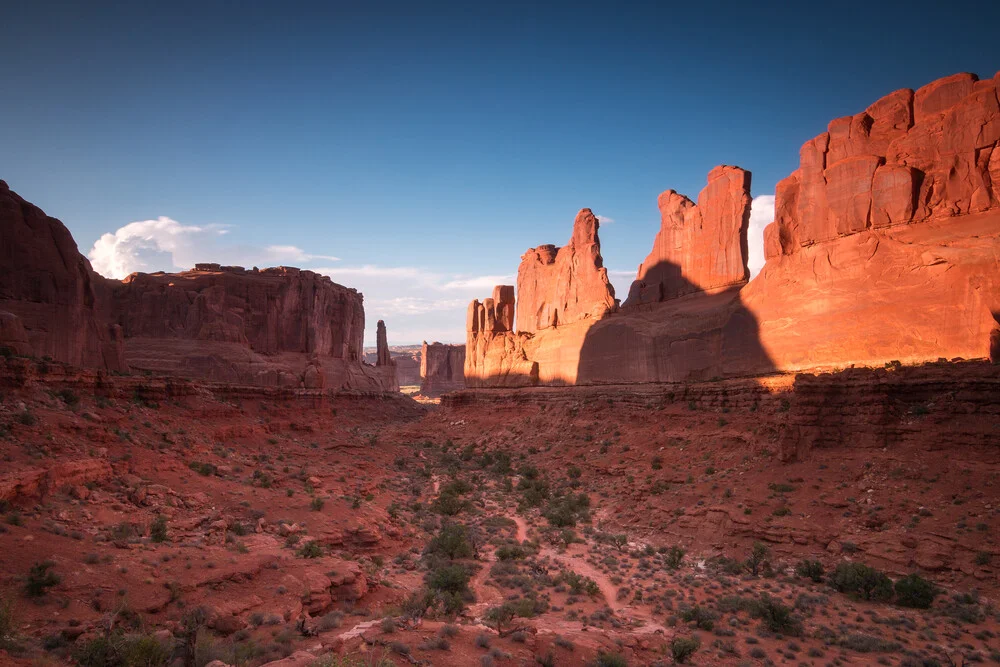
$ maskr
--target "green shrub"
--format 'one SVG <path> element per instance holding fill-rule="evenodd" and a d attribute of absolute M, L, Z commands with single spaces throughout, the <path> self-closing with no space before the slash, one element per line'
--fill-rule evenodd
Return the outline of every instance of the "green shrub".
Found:
<path fill-rule="evenodd" d="M 694 623 L 697 628 L 707 631 L 713 630 L 714 626 L 714 621 L 718 616 L 711 611 L 698 605 L 694 606 L 681 610 L 680 615 L 681 619 L 687 623 Z"/>
<path fill-rule="evenodd" d="M 751 552 L 746 562 L 747 569 L 756 577 L 759 573 L 760 569 L 767 561 L 770 555 L 770 549 L 764 544 L 760 542 L 754 542 Z"/>
<path fill-rule="evenodd" d="M 426 549 L 426 554 L 441 556 L 451 560 L 465 558 L 471 558 L 474 554 L 474 550 L 470 540 L 468 528 L 460 523 L 445 523 L 437 534 L 429 543 Z"/>
<path fill-rule="evenodd" d="M 627 661 L 621 654 L 601 651 L 603 652 L 598 653 L 595 663 L 595 667 L 627 667 Z"/>
<path fill-rule="evenodd" d="M 168 540 L 167 520 L 165 516 L 161 515 L 157 515 L 150 526 L 150 540 L 156 543 L 162 543 Z"/>
<path fill-rule="evenodd" d="M 686 663 L 689 658 L 700 648 L 700 641 L 695 637 L 676 637 L 670 642 L 671 653 L 676 663 Z"/>
<path fill-rule="evenodd" d="M 468 584 L 471 577 L 467 568 L 459 564 L 441 566 L 428 572 L 427 583 L 432 590 L 461 594 L 468 590 Z"/>
<path fill-rule="evenodd" d="M 669 569 L 674 570 L 678 569 L 681 565 L 686 552 L 683 548 L 675 545 L 675 546 L 670 547 L 666 554 L 666 565 Z"/>
<path fill-rule="evenodd" d="M 829 583 L 833 588 L 842 593 L 854 595 L 864 600 L 881 601 L 889 601 L 893 596 L 893 585 L 891 579 L 882 572 L 861 563 L 841 563 L 830 576 Z"/>
<path fill-rule="evenodd" d="M 805 559 L 798 563 L 795 570 L 797 575 L 803 578 L 807 578 L 817 583 L 822 581 L 825 572 L 824 567 L 820 561 Z"/>
<path fill-rule="evenodd" d="M 590 499 L 585 493 L 571 494 L 552 500 L 542 514 L 553 527 L 571 527 L 576 525 L 578 520 L 589 521 L 589 511 Z"/>
<path fill-rule="evenodd" d="M 300 548 L 297 553 L 298 556 L 304 558 L 318 558 L 323 556 L 323 550 L 320 544 L 315 541 L 309 541 Z"/>
<path fill-rule="evenodd" d="M 167 664 L 170 657 L 170 649 L 155 638 L 147 635 L 127 635 L 120 632 L 114 632 L 110 634 L 94 638 L 80 645 L 74 652 L 73 656 L 81 667 L 158 667 Z"/>
<path fill-rule="evenodd" d="M 802 632 L 802 625 L 792 615 L 791 609 L 768 595 L 764 594 L 756 605 L 752 614 L 760 618 L 767 629 L 774 633 L 793 636 L 799 636 Z"/>
<path fill-rule="evenodd" d="M 914 572 L 896 581 L 894 587 L 896 595 L 896 603 L 901 606 L 922 609 L 926 609 L 931 606 L 935 597 L 938 593 L 937 587 Z"/>
<path fill-rule="evenodd" d="M 25 581 L 25 592 L 30 597 L 42 597 L 47 593 L 48 589 L 57 585 L 61 582 L 61 577 L 51 571 L 55 563 L 49 560 L 34 563 L 31 567 Z"/>
<path fill-rule="evenodd" d="M 495 553 L 497 560 L 502 561 L 520 560 L 525 558 L 527 554 L 526 550 L 521 545 L 504 545 L 497 549 L 496 554 Z"/>

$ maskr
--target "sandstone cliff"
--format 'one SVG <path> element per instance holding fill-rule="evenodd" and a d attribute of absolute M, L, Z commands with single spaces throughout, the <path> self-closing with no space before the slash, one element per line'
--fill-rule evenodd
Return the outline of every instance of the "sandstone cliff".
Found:
<path fill-rule="evenodd" d="M 449 345 L 436 342 L 429 344 L 425 341 L 422 345 L 420 374 L 421 378 L 421 394 L 427 396 L 434 397 L 453 390 L 464 389 L 465 385 L 464 369 L 466 350 L 465 345 Z"/>
<path fill-rule="evenodd" d="M 567 324 L 585 319 L 598 319 L 616 308 L 613 286 L 609 283 L 600 252 L 599 221 L 590 209 L 582 209 L 575 218 L 572 235 L 568 244 L 560 248 L 550 245 L 531 248 L 522 256 L 518 271 L 517 290 L 517 330 L 527 332 Z"/>
<path fill-rule="evenodd" d="M 56 359 L 79 365 L 95 365 L 116 371 L 125 370 L 121 329 L 102 318 L 100 308 L 106 280 L 94 272 L 88 260 L 80 253 L 68 229 L 59 221 L 11 191 L 6 183 L 0 179 L 0 311 L 6 312 L 0 318 L 3 322 L 1 346 L 9 347 L 15 352 Z"/>
<path fill-rule="evenodd" d="M 777 186 L 775 220 L 765 231 L 766 264 L 759 276 L 745 285 L 750 174 L 732 166 L 713 169 L 696 205 L 671 190 L 660 196 L 661 229 L 620 313 L 541 328 L 536 319 L 523 328 L 519 302 L 517 332 L 484 329 L 471 306 L 466 366 L 468 386 L 519 386 L 537 384 L 682 381 L 786 371 L 844 368 L 853 365 L 879 366 L 893 360 L 914 364 L 944 358 L 1000 358 L 1000 105 L 997 98 L 1000 75 L 986 81 L 960 73 L 915 90 L 895 91 L 857 115 L 832 121 L 826 132 L 802 146 L 800 168 Z M 540 312 L 536 295 L 552 289 L 544 280 L 534 280 L 529 293 L 530 313 Z"/>
<path fill-rule="evenodd" d="M 272 386 L 388 391 L 396 387 L 393 367 L 374 368 L 361 362 L 364 321 L 363 295 L 315 273 L 287 267 L 260 270 L 205 264 L 183 273 L 133 274 L 121 282 L 102 278 L 79 251 L 66 227 L 11 191 L 0 180 L 0 345 L 17 352 L 110 371 L 138 370 L 224 382 Z"/>
<path fill-rule="evenodd" d="M 692 292 L 745 284 L 749 278 L 747 263 L 747 234 L 751 200 L 750 193 L 751 173 L 738 167 L 718 166 L 709 173 L 707 185 L 699 195 L 697 204 L 671 189 L 659 195 L 658 204 L 661 216 L 661 228 L 654 241 L 653 249 L 639 268 L 637 278 L 631 285 L 625 306 L 664 301 Z"/>

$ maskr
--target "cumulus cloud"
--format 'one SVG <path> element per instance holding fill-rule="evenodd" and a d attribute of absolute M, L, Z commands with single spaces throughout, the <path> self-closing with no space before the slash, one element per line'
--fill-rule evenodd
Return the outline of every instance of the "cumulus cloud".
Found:
<path fill-rule="evenodd" d="M 319 260 L 336 261 L 337 257 L 311 254 L 295 246 L 273 245 L 262 248 L 225 243 L 225 236 L 231 228 L 221 225 L 186 225 L 162 215 L 158 219 L 132 222 L 111 233 L 104 234 L 95 243 L 88 255 L 95 270 L 106 277 L 121 279 L 134 272 L 177 271 L 190 269 L 198 262 L 215 262 L 224 264 L 269 265 L 292 263 L 301 264 Z"/>
<path fill-rule="evenodd" d="M 337 257 L 309 253 L 294 245 L 249 246 L 232 242 L 231 227 L 219 225 L 188 225 L 167 217 L 133 222 L 99 237 L 88 254 L 95 270 L 107 277 L 121 279 L 134 272 L 177 271 L 187 270 L 202 262 L 254 266 L 294 265 L 328 275 L 337 282 L 364 293 L 367 321 L 366 344 L 374 344 L 375 332 L 374 321 L 386 319 L 393 344 L 416 343 L 421 341 L 464 342 L 466 307 L 472 299 L 488 297 L 494 285 L 514 283 L 514 275 L 476 275 L 430 270 L 422 267 L 366 265 L 344 266 L 328 263 L 338 261 Z"/>
<path fill-rule="evenodd" d="M 752 201 L 748 232 L 748 265 L 752 278 L 758 274 L 765 263 L 763 233 L 764 227 L 772 222 L 774 218 L 774 207 L 775 199 L 774 195 L 762 195 L 755 197 Z"/>

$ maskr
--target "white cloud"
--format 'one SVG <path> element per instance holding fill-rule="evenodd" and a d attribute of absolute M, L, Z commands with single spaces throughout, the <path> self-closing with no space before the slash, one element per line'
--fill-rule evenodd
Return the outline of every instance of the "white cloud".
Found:
<path fill-rule="evenodd" d="M 473 275 L 429 270 L 421 267 L 364 265 L 353 266 L 327 265 L 317 268 L 310 264 L 339 261 L 337 257 L 309 253 L 298 247 L 289 245 L 248 246 L 230 242 L 230 228 L 219 225 L 185 225 L 166 216 L 158 219 L 132 222 L 99 238 L 88 254 L 95 270 L 105 276 L 120 279 L 134 272 L 177 271 L 187 270 L 202 262 L 251 266 L 295 265 L 328 275 L 337 282 L 359 290 L 364 294 L 366 311 L 366 342 L 374 344 L 376 320 L 386 320 L 392 344 L 418 343 L 422 340 L 449 342 L 464 342 L 466 309 L 471 299 L 488 297 L 497 284 L 513 284 L 515 277 L 510 275 Z"/>
<path fill-rule="evenodd" d="M 774 218 L 774 209 L 775 199 L 774 195 L 760 195 L 752 199 L 751 212 L 748 230 L 748 262 L 751 278 L 757 275 L 765 263 L 763 233 L 764 227 L 772 222 Z"/>
<path fill-rule="evenodd" d="M 615 223 L 616 221 L 615 219 L 608 216 L 596 215 L 596 217 L 601 225 L 610 225 Z"/>
<path fill-rule="evenodd" d="M 302 264 L 317 260 L 336 261 L 337 257 L 310 254 L 295 246 L 283 245 L 272 245 L 263 248 L 222 243 L 222 239 L 229 231 L 228 227 L 220 225 L 197 226 L 184 224 L 162 215 L 158 219 L 132 222 L 111 233 L 104 234 L 96 242 L 88 254 L 95 270 L 106 277 L 121 279 L 134 272 L 177 271 L 190 269 L 198 262 L 214 262 L 224 264 L 257 265 L 270 266 L 288 263 Z"/>

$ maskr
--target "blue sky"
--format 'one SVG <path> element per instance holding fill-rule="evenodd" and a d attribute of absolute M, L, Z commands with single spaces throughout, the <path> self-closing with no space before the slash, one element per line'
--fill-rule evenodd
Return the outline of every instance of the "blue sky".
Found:
<path fill-rule="evenodd" d="M 623 294 L 658 230 L 657 193 L 672 187 L 694 198 L 714 164 L 737 164 L 754 172 L 753 195 L 772 195 L 775 183 L 796 167 L 799 147 L 836 117 L 857 112 L 885 93 L 963 70 L 991 77 L 1000 67 L 1000 3 L 871 3 L 832 10 L 747 3 L 660 3 L 394 3 L 136 3 L 117 5 L 21 2 L 4 4 L 4 39 L 0 41 L 0 175 L 14 190 L 65 222 L 86 254 L 103 234 L 113 233 L 97 251 L 104 270 L 172 269 L 207 260 L 260 265 L 282 263 L 328 270 L 336 280 L 365 291 L 371 342 L 376 318 L 386 319 L 391 343 L 463 340 L 465 304 L 505 275 L 511 281 L 521 253 L 530 246 L 567 241 L 575 211 L 585 206 L 611 221 L 600 229 L 606 263 Z"/>

